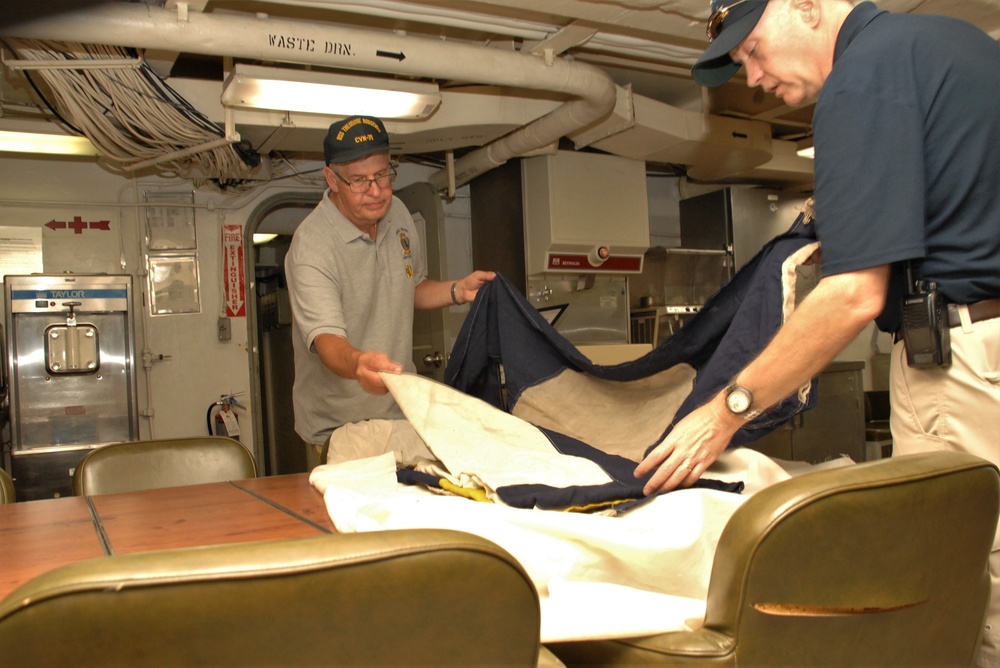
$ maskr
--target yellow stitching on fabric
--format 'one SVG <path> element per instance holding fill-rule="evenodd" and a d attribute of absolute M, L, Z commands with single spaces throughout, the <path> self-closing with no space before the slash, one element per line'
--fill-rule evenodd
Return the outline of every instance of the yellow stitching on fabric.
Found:
<path fill-rule="evenodd" d="M 494 503 L 487 496 L 485 490 L 477 488 L 467 488 L 457 485 L 442 477 L 439 481 L 440 488 L 444 490 L 459 496 L 465 497 L 478 502 Z"/>
<path fill-rule="evenodd" d="M 588 513 L 617 506 L 624 503 L 635 501 L 637 499 L 615 499 L 612 500 L 577 506 L 571 506 L 560 509 L 564 512 L 577 512 Z"/>

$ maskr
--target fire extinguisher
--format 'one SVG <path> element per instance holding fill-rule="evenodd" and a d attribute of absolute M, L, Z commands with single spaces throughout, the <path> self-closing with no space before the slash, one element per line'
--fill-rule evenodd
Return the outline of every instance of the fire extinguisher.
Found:
<path fill-rule="evenodd" d="M 234 407 L 242 408 L 236 399 L 236 395 L 223 395 L 209 406 L 206 417 L 209 435 L 236 437 L 240 435 L 238 420 Z"/>

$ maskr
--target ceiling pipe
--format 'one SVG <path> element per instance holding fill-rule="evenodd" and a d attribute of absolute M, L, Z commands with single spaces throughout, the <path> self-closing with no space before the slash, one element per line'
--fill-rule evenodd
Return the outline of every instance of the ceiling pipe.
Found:
<path fill-rule="evenodd" d="M 513 158 L 546 146 L 607 116 L 615 106 L 616 92 L 613 80 L 597 67 L 552 57 L 551 53 L 541 57 L 482 47 L 320 23 L 266 17 L 174 11 L 139 3 L 110 3 L 62 14 L 0 26 L 1 36 L 97 44 L 319 66 L 408 76 L 446 79 L 540 90 L 573 98 L 548 114 L 454 161 L 454 185 L 459 186 Z M 449 186 L 447 169 L 431 176 L 431 182 L 439 191 Z"/>

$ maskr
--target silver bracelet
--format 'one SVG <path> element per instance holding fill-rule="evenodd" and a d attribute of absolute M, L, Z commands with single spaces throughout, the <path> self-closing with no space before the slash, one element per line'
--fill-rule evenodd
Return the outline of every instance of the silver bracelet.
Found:
<path fill-rule="evenodd" d="M 451 285 L 450 292 L 452 301 L 454 305 L 461 305 L 457 297 L 456 290 L 457 285 L 457 281 L 453 281 Z"/>

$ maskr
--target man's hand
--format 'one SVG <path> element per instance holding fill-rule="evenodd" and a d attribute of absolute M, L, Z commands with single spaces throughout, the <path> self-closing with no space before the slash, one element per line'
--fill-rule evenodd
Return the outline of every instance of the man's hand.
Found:
<path fill-rule="evenodd" d="M 644 487 L 643 493 L 647 495 L 662 491 L 688 487 L 695 483 L 727 447 L 732 437 L 743 424 L 743 420 L 726 409 L 720 394 L 708 403 L 693 411 L 679 422 L 663 441 L 652 450 L 637 467 L 634 474 L 638 479 L 659 467 Z"/>
<path fill-rule="evenodd" d="M 378 372 L 402 373 L 403 369 L 401 365 L 393 361 L 383 353 L 366 351 L 360 353 L 357 358 L 357 365 L 355 373 L 355 377 L 365 392 L 375 395 L 385 395 L 388 390 Z"/>
<path fill-rule="evenodd" d="M 491 271 L 477 271 L 456 282 L 456 293 L 461 303 L 469 303 L 474 301 L 480 288 L 487 283 L 491 281 L 496 277 L 496 273 Z"/>
<path fill-rule="evenodd" d="M 359 350 L 352 347 L 343 336 L 325 333 L 315 337 L 313 344 L 323 364 L 338 376 L 345 379 L 355 379 L 367 393 L 384 396 L 388 391 L 378 372 L 402 373 L 403 369 L 402 365 L 392 360 L 385 353 Z"/>

